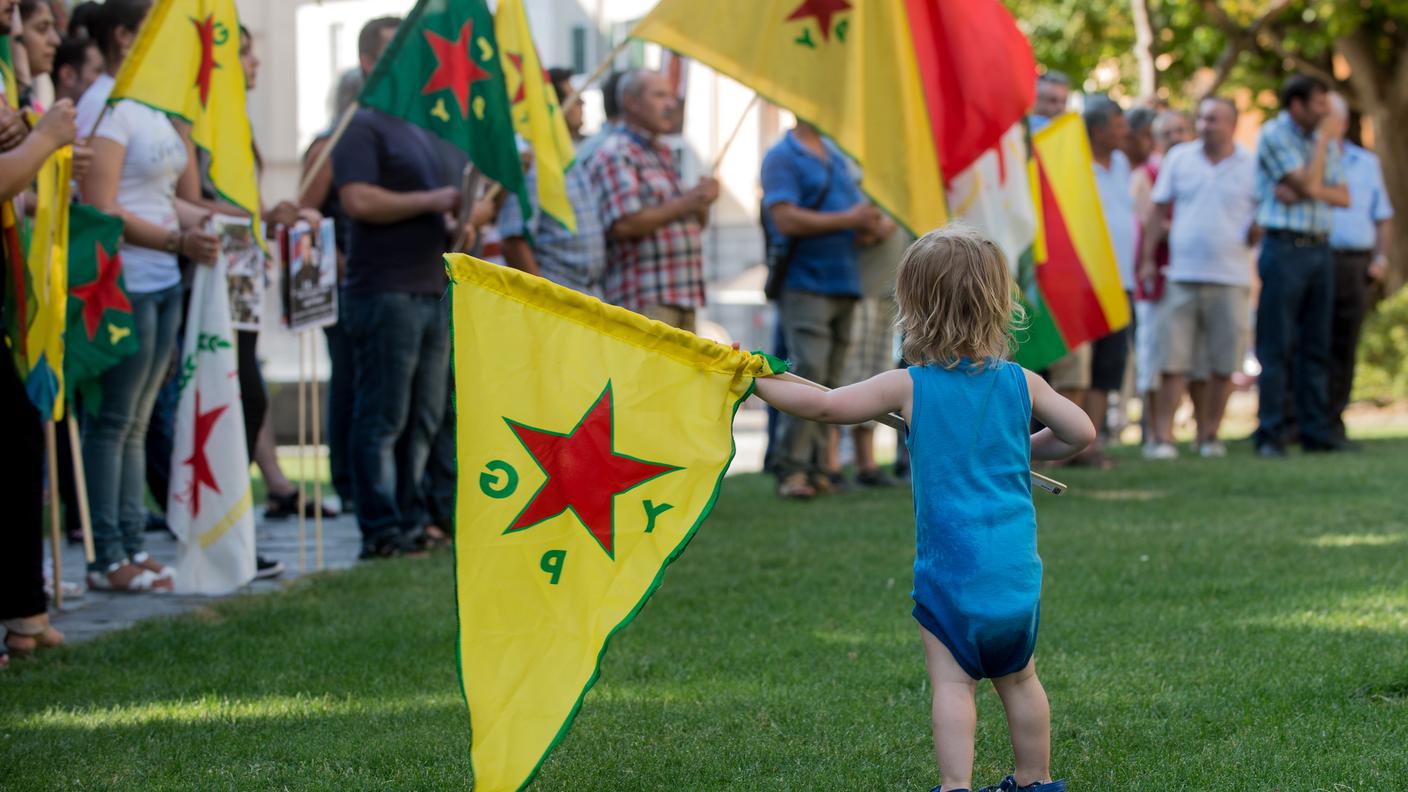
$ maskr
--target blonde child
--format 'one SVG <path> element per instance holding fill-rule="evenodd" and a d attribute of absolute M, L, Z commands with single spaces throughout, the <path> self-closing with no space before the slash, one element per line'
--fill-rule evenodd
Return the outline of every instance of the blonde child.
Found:
<path fill-rule="evenodd" d="M 1097 435 L 1082 409 L 1056 393 L 1043 379 L 1005 359 L 1012 344 L 1015 289 L 1002 254 L 996 244 L 969 229 L 949 228 L 927 234 L 907 249 L 899 268 L 897 291 L 904 357 L 916 365 L 826 393 L 797 383 L 765 378 L 757 380 L 757 394 L 781 410 L 809 420 L 852 425 L 896 411 L 908 422 L 917 531 L 913 597 L 933 693 L 932 728 L 942 783 L 934 792 L 967 792 L 971 784 L 976 716 L 974 696 L 979 679 L 991 679 L 1004 705 L 1016 762 L 1015 773 L 981 792 L 1064 792 L 1064 781 L 1050 781 L 1050 717 L 1046 695 L 1036 675 L 1033 655 L 1039 618 L 1041 570 L 1029 476 L 1030 461 L 1064 459 L 1084 449 Z M 1029 435 L 1032 416 L 1047 427 Z"/>

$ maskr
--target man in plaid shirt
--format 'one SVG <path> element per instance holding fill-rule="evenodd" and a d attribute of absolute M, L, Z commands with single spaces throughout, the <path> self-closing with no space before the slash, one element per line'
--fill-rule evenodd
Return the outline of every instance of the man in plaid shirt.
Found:
<path fill-rule="evenodd" d="M 603 287 L 606 301 L 691 332 L 695 330 L 697 308 L 705 304 L 701 230 L 707 223 L 709 207 L 718 197 L 718 183 L 708 176 L 688 190 L 681 187 L 671 152 L 657 140 L 669 131 L 679 106 L 664 75 L 643 70 L 625 74 L 617 88 L 625 123 L 596 150 L 586 167 L 597 194 L 607 232 L 607 265 Z"/>

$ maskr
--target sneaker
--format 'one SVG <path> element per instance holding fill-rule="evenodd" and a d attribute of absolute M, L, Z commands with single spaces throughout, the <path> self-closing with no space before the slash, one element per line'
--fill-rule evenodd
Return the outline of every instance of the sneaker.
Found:
<path fill-rule="evenodd" d="M 1177 448 L 1174 444 L 1165 442 L 1159 442 L 1144 446 L 1143 457 L 1149 460 L 1176 460 L 1180 456 Z"/>
<path fill-rule="evenodd" d="M 258 555 L 256 557 L 256 571 L 254 577 L 256 579 L 270 579 L 279 576 L 284 572 L 285 568 L 281 562 Z"/>
<path fill-rule="evenodd" d="M 1217 440 L 1213 440 L 1200 444 L 1199 449 L 1199 455 L 1203 458 L 1211 459 L 1218 458 L 1224 458 L 1228 455 L 1224 444 Z"/>
<path fill-rule="evenodd" d="M 1264 459 L 1282 459 L 1286 457 L 1286 452 L 1284 448 L 1273 443 L 1264 443 L 1257 445 L 1256 452 L 1257 456 Z"/>
<path fill-rule="evenodd" d="M 1066 788 L 1066 784 L 1065 780 L 1056 780 L 1043 783 L 1035 783 L 1025 786 L 1016 786 L 1014 781 L 1012 789 L 1016 792 L 1065 792 Z"/>
<path fill-rule="evenodd" d="M 877 468 L 872 470 L 858 472 L 855 479 L 857 484 L 865 488 L 886 488 L 896 486 L 899 482 L 881 469 Z"/>
<path fill-rule="evenodd" d="M 1008 774 L 998 785 L 988 786 L 977 791 L 979 792 L 1012 792 L 1017 789 L 1014 776 Z"/>

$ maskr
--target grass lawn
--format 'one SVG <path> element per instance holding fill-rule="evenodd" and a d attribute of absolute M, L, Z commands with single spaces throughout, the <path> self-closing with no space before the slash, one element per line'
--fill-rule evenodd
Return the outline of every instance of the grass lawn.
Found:
<path fill-rule="evenodd" d="M 1114 472 L 1061 471 L 1073 490 L 1061 498 L 1038 495 L 1046 585 L 1038 657 L 1054 717 L 1053 769 L 1077 790 L 1408 790 L 1408 524 L 1402 488 L 1408 477 L 1408 438 L 1369 441 L 1363 454 L 1260 462 L 1242 445 L 1227 460 L 1144 464 L 1127 451 Z M 917 628 L 908 613 L 913 534 L 909 500 L 902 492 L 851 494 L 809 504 L 774 504 L 767 479 L 748 476 L 728 480 L 716 510 L 633 625 L 619 634 L 571 732 L 541 770 L 536 790 L 926 790 L 937 781 L 928 727 L 928 700 Z M 450 558 L 373 563 L 298 583 L 284 594 L 230 600 L 186 618 L 157 621 L 12 666 L 0 679 L 0 788 L 32 790 L 467 789 L 468 719 L 456 685 Z M 978 783 L 994 783 L 1012 762 L 998 700 L 989 686 L 979 695 Z"/>

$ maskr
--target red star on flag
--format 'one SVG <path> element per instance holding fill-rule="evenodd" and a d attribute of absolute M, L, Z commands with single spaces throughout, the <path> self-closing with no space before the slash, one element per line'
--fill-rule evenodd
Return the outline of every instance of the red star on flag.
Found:
<path fill-rule="evenodd" d="M 829 41 L 832 27 L 831 22 L 834 15 L 852 9 L 851 4 L 846 0 L 804 0 L 787 18 L 787 22 L 812 17 L 817 20 L 823 40 Z"/>
<path fill-rule="evenodd" d="M 201 395 L 199 389 L 195 393 L 195 432 L 192 454 L 182 463 L 192 467 L 191 497 L 192 517 L 199 516 L 201 485 L 206 486 L 219 494 L 220 488 L 214 478 L 205 449 L 206 444 L 216 422 L 227 409 L 229 404 L 213 408 L 207 412 L 201 412 Z"/>
<path fill-rule="evenodd" d="M 505 533 L 521 530 L 571 510 L 608 554 L 614 557 L 614 497 L 658 476 L 680 469 L 674 466 L 644 461 L 616 452 L 613 440 L 614 412 L 610 382 L 574 428 L 567 435 L 532 427 L 507 419 L 508 425 L 548 477 Z"/>
<path fill-rule="evenodd" d="M 452 92 L 459 107 L 461 118 L 467 118 L 469 113 L 469 97 L 473 83 L 491 76 L 472 60 L 469 50 L 473 34 L 473 19 L 464 21 L 456 40 L 451 41 L 429 30 L 424 31 L 425 39 L 437 58 L 437 66 L 422 89 L 422 95 L 428 95 L 447 88 Z"/>
<path fill-rule="evenodd" d="M 97 277 L 91 282 L 78 286 L 70 286 L 69 293 L 83 301 L 83 317 L 87 334 L 90 341 L 94 339 L 105 311 L 110 309 L 131 312 L 132 308 L 127 296 L 118 283 L 121 266 L 120 253 L 109 256 L 100 243 L 96 243 Z"/>
<path fill-rule="evenodd" d="M 192 18 L 192 22 L 195 26 L 200 41 L 201 55 L 195 85 L 199 90 L 201 107 L 206 107 L 211 87 L 211 81 L 214 69 L 218 67 L 214 59 L 214 22 L 213 15 L 207 15 L 203 21 Z"/>
<path fill-rule="evenodd" d="M 523 57 L 521 53 L 506 52 L 507 57 L 514 66 L 520 77 L 520 81 L 517 90 L 511 100 L 511 104 L 515 105 L 524 101 L 526 94 L 526 76 L 523 69 Z M 550 79 L 548 72 L 544 69 L 542 73 L 543 82 L 548 82 Z"/>

